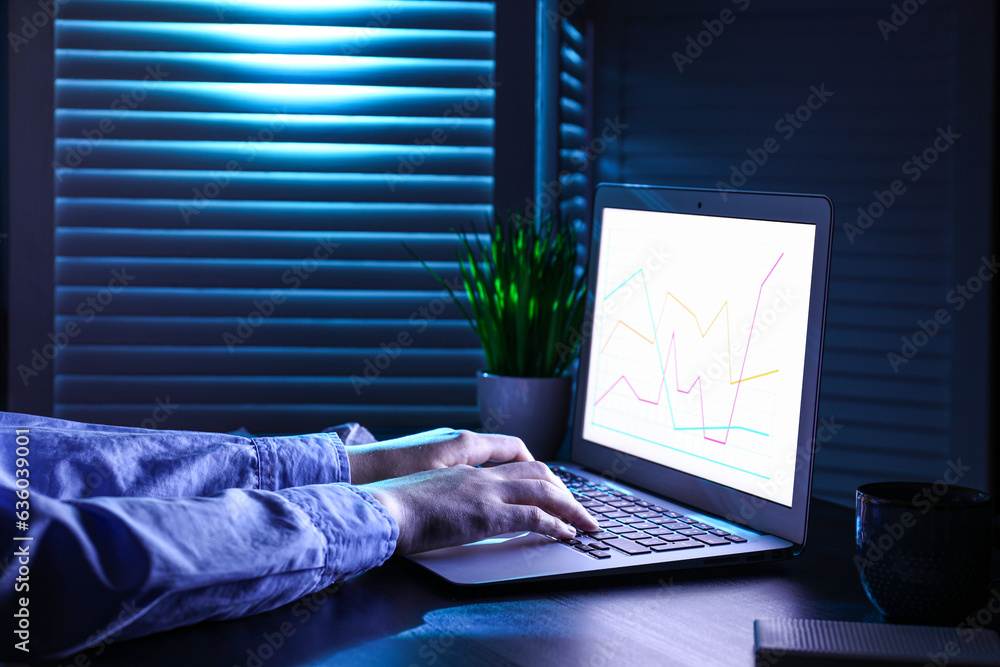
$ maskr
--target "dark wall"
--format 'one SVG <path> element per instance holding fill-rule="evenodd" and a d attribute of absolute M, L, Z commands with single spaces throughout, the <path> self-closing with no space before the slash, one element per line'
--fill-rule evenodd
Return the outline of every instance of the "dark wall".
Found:
<path fill-rule="evenodd" d="M 965 284 L 994 249 L 992 216 L 994 5 L 987 2 L 923 4 L 911 15 L 893 17 L 893 4 L 846 0 L 808 4 L 786 0 L 657 1 L 597 2 L 596 98 L 595 129 L 610 120 L 624 128 L 598 163 L 598 180 L 710 188 L 724 196 L 726 189 L 825 193 L 835 202 L 836 222 L 820 415 L 841 426 L 830 441 L 820 443 L 817 484 L 820 494 L 847 500 L 849 490 L 867 479 L 941 477 L 949 459 L 972 456 L 976 469 L 963 481 L 986 487 L 993 476 L 987 448 L 993 409 L 990 367 L 992 298 L 989 284 L 959 308 L 947 298 L 956 285 Z M 893 365 L 892 358 L 941 309 L 949 319 L 912 355 Z M 956 135 L 925 169 L 911 162 L 951 128 Z M 896 180 L 906 191 L 893 196 L 888 192 Z M 874 214 L 870 222 L 857 208 Z"/>

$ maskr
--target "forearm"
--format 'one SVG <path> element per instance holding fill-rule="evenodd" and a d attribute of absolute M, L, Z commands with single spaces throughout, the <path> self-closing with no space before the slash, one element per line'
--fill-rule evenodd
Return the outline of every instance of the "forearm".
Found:
<path fill-rule="evenodd" d="M 312 484 L 351 481 L 346 450 L 335 433 L 281 438 L 247 438 L 233 435 L 187 431 L 164 431 L 105 426 L 10 413 L 0 413 L 0 483 L 13 484 L 16 431 L 26 433 L 30 442 L 30 468 L 32 488 L 56 499 L 84 498 L 98 496 L 133 496 L 156 497 L 210 495 L 229 488 L 276 489 Z"/>
<path fill-rule="evenodd" d="M 11 622 L 23 596 L 29 597 L 31 618 L 31 657 L 64 656 L 111 636 L 121 640 L 209 619 L 233 618 L 266 611 L 383 563 L 394 550 L 398 529 L 394 520 L 367 493 L 355 487 L 339 484 L 308 486 L 277 491 L 229 490 L 208 498 L 103 498 L 61 502 L 32 493 L 30 541 L 12 541 L 14 489 L 0 488 L 3 509 L 1 545 L 12 545 L 0 586 L 0 616 Z M 16 591 L 17 548 L 28 549 L 30 575 Z M 25 659 L 8 641 L 3 650 L 3 659 Z"/>

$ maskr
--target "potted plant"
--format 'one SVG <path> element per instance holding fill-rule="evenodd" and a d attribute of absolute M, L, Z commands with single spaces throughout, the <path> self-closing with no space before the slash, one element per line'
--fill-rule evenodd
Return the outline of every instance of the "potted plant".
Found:
<path fill-rule="evenodd" d="M 572 379 L 568 373 L 579 353 L 580 332 L 584 317 L 586 280 L 579 268 L 578 236 L 572 225 L 562 225 L 551 215 L 537 219 L 510 212 L 506 218 L 499 216 L 486 235 L 490 241 L 485 245 L 478 232 L 457 231 L 462 243 L 458 252 L 459 267 L 469 305 L 468 311 L 448 284 L 422 260 L 416 258 L 451 295 L 479 338 L 486 360 L 486 368 L 478 372 L 477 394 L 480 416 L 485 430 L 521 437 L 537 460 L 554 460 L 565 434 L 571 401 Z"/>

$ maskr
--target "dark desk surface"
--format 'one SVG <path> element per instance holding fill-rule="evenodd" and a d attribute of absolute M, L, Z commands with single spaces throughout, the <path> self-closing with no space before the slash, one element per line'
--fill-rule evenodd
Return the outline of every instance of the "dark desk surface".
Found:
<path fill-rule="evenodd" d="M 807 549 L 796 559 L 780 563 L 647 575 L 603 581 L 587 580 L 488 593 L 459 593 L 406 562 L 393 561 L 355 579 L 269 613 L 239 620 L 205 624 L 109 646 L 99 657 L 91 650 L 84 654 L 92 665 L 207 665 L 261 667 L 292 665 L 520 665 L 524 664 L 615 665 L 753 665 L 753 620 L 765 617 L 793 617 L 881 622 L 881 618 L 866 598 L 853 563 L 853 510 L 814 500 Z M 72 657 L 56 664 L 73 664 Z"/>

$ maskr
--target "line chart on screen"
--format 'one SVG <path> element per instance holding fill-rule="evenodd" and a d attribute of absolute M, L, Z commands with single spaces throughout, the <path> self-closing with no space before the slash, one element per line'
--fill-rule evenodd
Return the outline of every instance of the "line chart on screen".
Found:
<path fill-rule="evenodd" d="M 794 453 L 801 396 L 814 232 L 810 225 L 610 209 L 605 211 L 594 299 L 595 310 L 590 345 L 585 428 L 614 443 L 616 448 L 737 488 L 757 487 L 787 467 L 787 453 Z M 649 261 L 654 254 L 664 261 Z"/>

